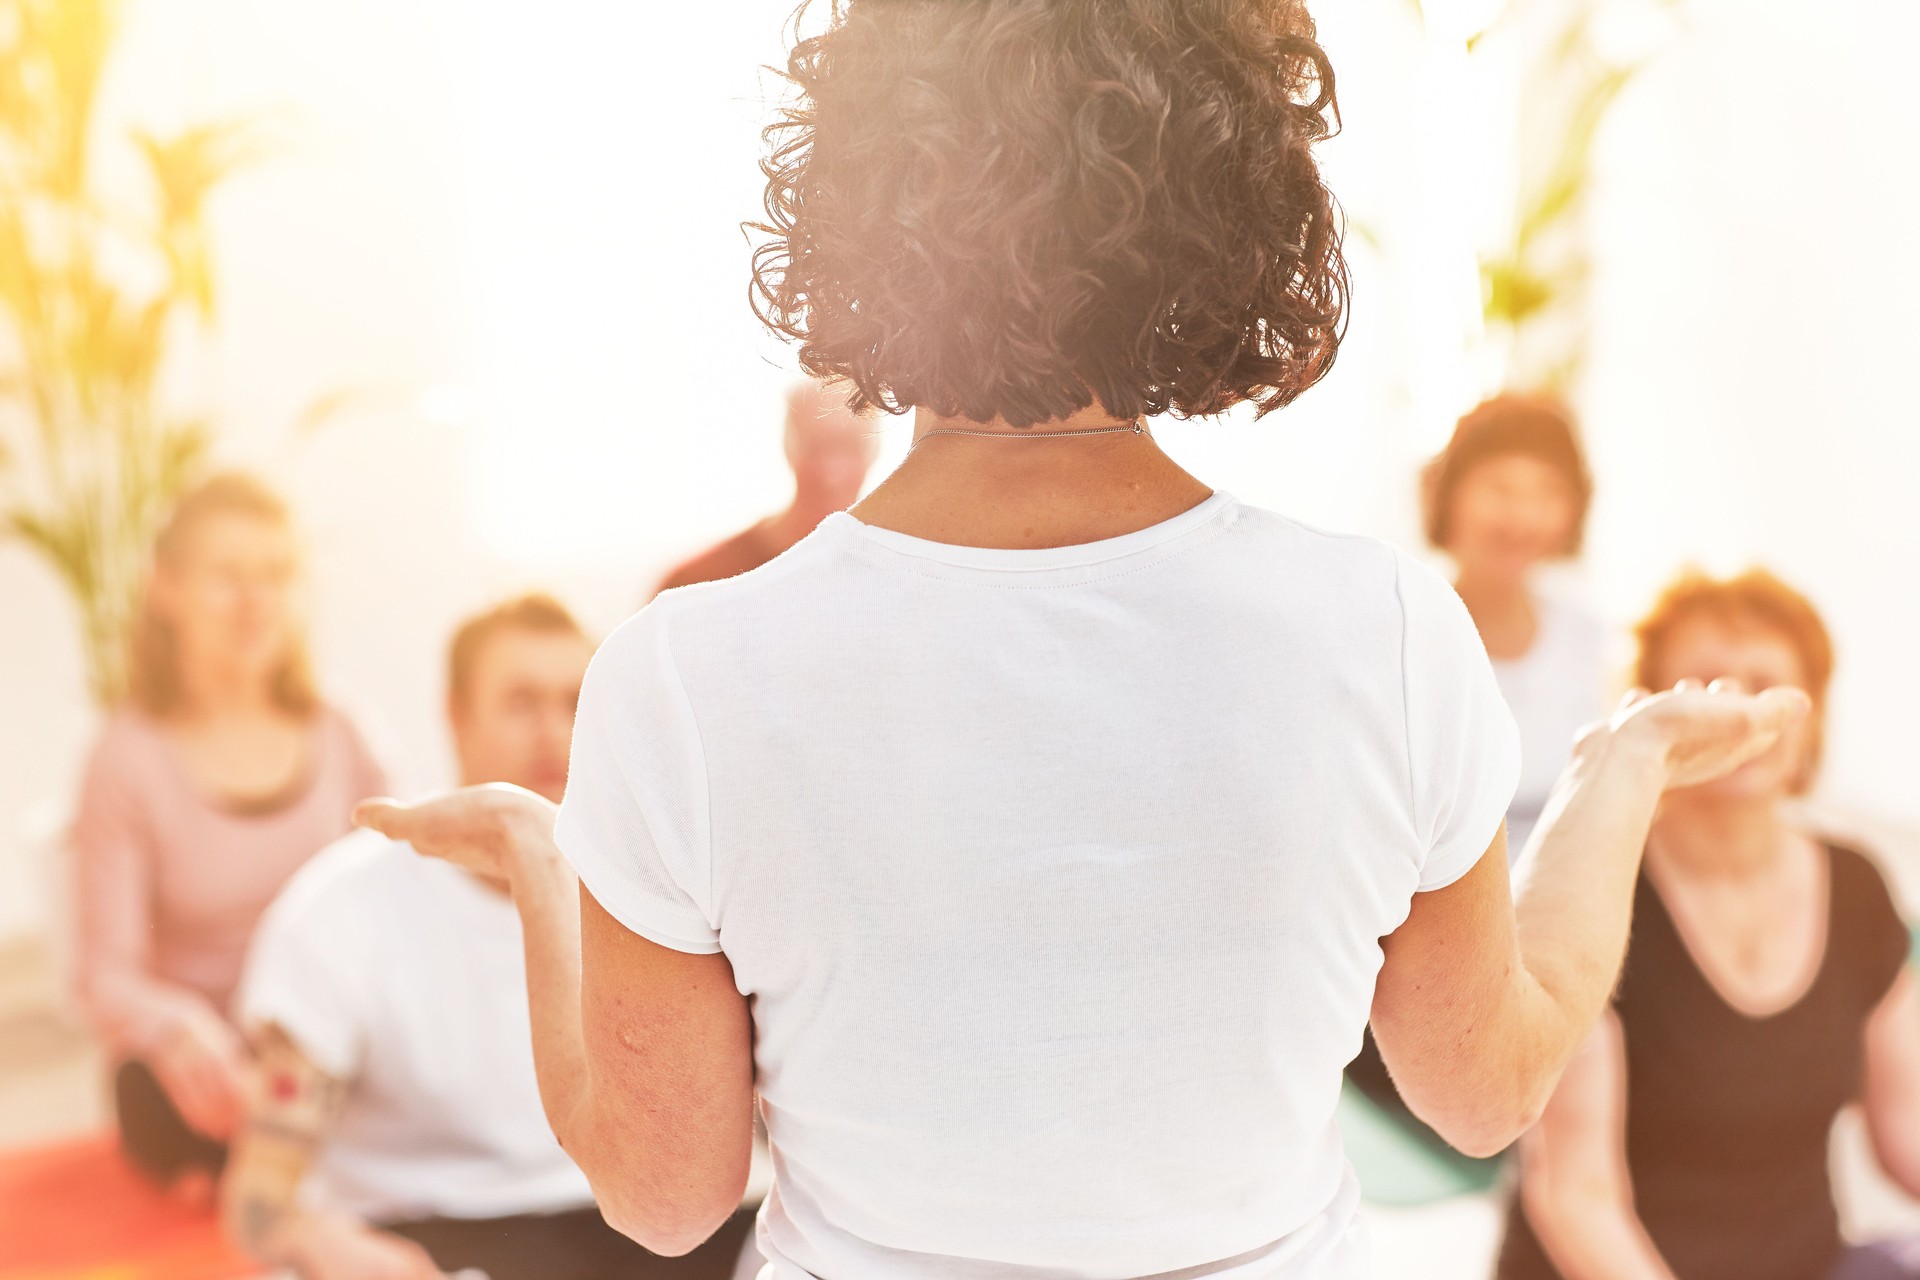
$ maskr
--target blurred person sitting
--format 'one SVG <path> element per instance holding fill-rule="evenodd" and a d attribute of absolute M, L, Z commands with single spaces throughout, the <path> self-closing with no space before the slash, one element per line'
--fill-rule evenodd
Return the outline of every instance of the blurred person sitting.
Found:
<path fill-rule="evenodd" d="M 290 515 L 283 501 L 255 479 L 231 473 L 208 480 L 183 497 L 158 535 L 131 658 L 131 699 L 105 721 L 86 768 L 72 833 L 78 913 L 77 995 L 116 1070 L 116 1108 L 124 1150 L 135 1166 L 190 1198 L 209 1197 L 240 1109 L 245 1048 L 224 1014 L 257 919 L 288 878 L 319 849 L 347 832 L 354 802 L 387 789 L 382 772 L 347 717 L 324 703 L 315 688 L 296 605 L 297 553 Z"/>
<path fill-rule="evenodd" d="M 1510 856 L 1520 856 L 1583 727 L 1605 715 L 1607 630 L 1597 618 L 1575 603 L 1540 590 L 1536 582 L 1542 565 L 1579 554 L 1592 495 L 1591 475 L 1572 420 L 1562 406 L 1544 398 L 1507 394 L 1485 401 L 1460 419 L 1446 448 L 1429 462 L 1423 477 L 1423 521 L 1428 542 L 1454 560 L 1454 587 L 1464 601 L 1491 658 L 1498 685 L 1522 733 L 1522 776 L 1507 814 Z"/>
<path fill-rule="evenodd" d="M 411 1280 L 471 1266 L 495 1280 L 595 1280 L 617 1276 L 727 1277 L 748 1221 L 698 1254 L 673 1262 L 658 1259 L 604 1224 L 587 1182 L 553 1137 L 541 1107 L 532 1059 L 521 928 L 504 887 L 368 832 L 338 840 L 303 870 L 262 920 L 235 1008 L 258 1053 L 257 1083 L 222 1193 L 229 1229 L 254 1254 L 318 1280 Z M 450 646 L 447 713 L 463 782 L 508 782 L 557 801 L 565 790 L 574 708 L 593 647 L 570 613 L 549 597 L 533 595 L 504 604 L 463 624 Z"/>
<path fill-rule="evenodd" d="M 1864 1092 L 1867 1125 L 1879 1166 L 1908 1193 L 1920 1195 L 1920 1005 L 1908 963 L 1909 937 L 1878 869 L 1860 853 L 1797 829 L 1786 806 L 1814 780 L 1833 654 L 1827 631 L 1809 601 L 1768 573 L 1756 570 L 1726 581 L 1691 574 L 1672 584 L 1639 629 L 1638 681 L 1644 685 L 1727 679 L 1754 689 L 1790 684 L 1812 694 L 1817 712 L 1766 754 L 1717 781 L 1668 793 L 1652 828 L 1636 893 L 1633 939 L 1612 1008 L 1569 1067 L 1536 1129 L 1521 1142 L 1522 1172 L 1497 1273 L 1499 1280 L 1710 1280 L 1882 1280 L 1920 1276 L 1920 1249 L 1905 1241 L 1849 1250 L 1842 1242 L 1829 1177 L 1828 1137 L 1835 1116 Z"/>
<path fill-rule="evenodd" d="M 858 499 L 867 474 L 877 454 L 878 444 L 872 425 L 848 406 L 846 390 L 813 379 L 795 385 L 786 396 L 785 455 L 795 477 L 795 496 L 789 506 L 672 569 L 655 591 L 733 577 L 765 564 L 806 537 L 828 515 L 845 509 Z"/>

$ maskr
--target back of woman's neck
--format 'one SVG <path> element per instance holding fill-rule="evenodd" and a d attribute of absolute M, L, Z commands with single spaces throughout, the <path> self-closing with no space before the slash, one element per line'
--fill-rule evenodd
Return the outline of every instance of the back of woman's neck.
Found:
<path fill-rule="evenodd" d="M 851 512 L 865 523 L 937 542 L 978 547 L 1029 549 L 1077 545 L 1127 534 L 1168 520 L 1206 500 L 1212 489 L 1180 468 L 1148 435 L 1125 432 L 1053 437 L 1022 436 L 1004 423 L 970 423 L 968 427 L 1006 436 L 929 435 L 948 420 L 925 414 L 915 422 L 917 445 L 908 458 Z M 1051 431 L 1089 431 L 1116 424 L 1111 415 L 1092 410 L 1034 428 Z"/>

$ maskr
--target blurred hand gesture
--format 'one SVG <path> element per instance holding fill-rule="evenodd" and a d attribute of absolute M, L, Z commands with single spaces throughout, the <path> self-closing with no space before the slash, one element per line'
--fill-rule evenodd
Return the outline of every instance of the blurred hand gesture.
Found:
<path fill-rule="evenodd" d="M 1651 739 L 1662 752 L 1668 769 L 1667 789 L 1699 785 L 1727 775 L 1772 748 L 1780 737 L 1802 721 L 1811 709 L 1811 699 L 1802 689 L 1778 687 L 1747 695 L 1735 681 L 1717 681 L 1706 687 L 1695 681 L 1682 681 L 1671 690 L 1654 694 L 1640 688 L 1630 692 L 1605 727 L 1616 734 Z"/>
<path fill-rule="evenodd" d="M 294 1248 L 300 1275 L 308 1280 L 447 1280 L 425 1249 L 411 1240 L 343 1218 L 329 1216 L 316 1218 L 304 1229 Z"/>
<path fill-rule="evenodd" d="M 511 884 L 520 861 L 530 852 L 551 850 L 556 805 L 534 792 L 510 784 L 493 783 L 459 788 L 408 804 L 385 798 L 365 800 L 355 809 L 354 822 L 409 844 L 420 854 L 443 859 L 476 874 Z"/>
<path fill-rule="evenodd" d="M 151 1055 L 150 1066 L 184 1121 L 197 1133 L 220 1140 L 230 1139 L 241 1117 L 246 1053 L 239 1035 L 225 1021 L 210 1013 L 185 1017 L 162 1038 Z"/>

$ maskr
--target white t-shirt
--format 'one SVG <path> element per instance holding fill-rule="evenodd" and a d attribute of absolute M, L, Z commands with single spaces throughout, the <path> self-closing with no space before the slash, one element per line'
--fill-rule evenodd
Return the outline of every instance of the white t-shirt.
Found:
<path fill-rule="evenodd" d="M 1323 533 L 1219 494 L 1169 521 L 1116 539 L 1052 550 L 990 550 L 933 544 L 836 515 L 783 557 L 742 577 L 667 592 L 617 631 L 594 659 L 580 703 L 559 841 L 590 890 L 628 928 L 669 948 L 727 955 L 755 1022 L 756 1076 L 776 1169 L 759 1236 L 773 1280 L 1007 1280 L 1184 1275 L 1345 1280 L 1367 1273 L 1353 1184 L 1334 1121 L 1343 1067 L 1358 1051 L 1382 952 L 1417 891 L 1447 885 L 1472 867 L 1498 831 L 1518 770 L 1516 734 L 1469 616 L 1445 580 L 1379 541 Z"/>
<path fill-rule="evenodd" d="M 1598 619 L 1567 602 L 1535 595 L 1536 635 L 1527 652 L 1518 658 L 1493 660 L 1494 675 L 1520 730 L 1522 764 L 1519 782 L 1507 815 L 1510 859 L 1517 860 L 1543 811 L 1555 783 L 1571 761 L 1572 745 L 1581 730 L 1605 714 L 1605 667 L 1609 643 L 1606 629 Z"/>
<path fill-rule="evenodd" d="M 459 869 L 371 832 L 358 832 L 330 845 L 297 873 L 265 914 L 254 937 L 235 1007 L 243 1026 L 278 1024 L 318 1069 L 348 1084 L 339 1114 L 318 1152 L 305 1194 L 372 1221 L 391 1222 L 428 1217 L 481 1218 L 578 1208 L 593 1202 L 587 1180 L 554 1139 L 541 1107 L 533 1064 L 520 923 L 510 900 Z"/>

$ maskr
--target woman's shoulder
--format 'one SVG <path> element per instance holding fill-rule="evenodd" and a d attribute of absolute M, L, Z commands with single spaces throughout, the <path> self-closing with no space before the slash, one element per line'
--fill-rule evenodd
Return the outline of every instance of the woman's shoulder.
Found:
<path fill-rule="evenodd" d="M 1836 907 L 1856 911 L 1867 911 L 1876 914 L 1898 914 L 1889 880 L 1875 856 L 1856 844 L 1845 841 L 1824 839 L 1819 842 L 1825 849 L 1831 871 L 1833 893 Z"/>
<path fill-rule="evenodd" d="M 145 775 L 163 761 L 166 748 L 164 728 L 145 712 L 130 704 L 111 709 L 102 720 L 93 740 L 88 757 L 89 774 Z"/>
<path fill-rule="evenodd" d="M 142 712 L 130 707 L 111 710 L 100 723 L 83 763 L 73 818 L 72 836 L 84 847 L 97 834 L 124 831 L 129 824 L 145 824 L 172 810 L 178 777 L 168 760 L 163 728 Z"/>
<path fill-rule="evenodd" d="M 1876 1002 L 1907 962 L 1913 948 L 1912 935 L 1894 899 L 1891 885 L 1875 859 L 1861 849 L 1849 843 L 1827 840 L 1821 842 L 1827 852 L 1830 870 L 1830 946 L 1838 949 L 1863 981 L 1868 1002 Z"/>
<path fill-rule="evenodd" d="M 1289 593 L 1283 598 L 1290 609 L 1298 606 L 1303 591 L 1331 616 L 1381 611 L 1396 615 L 1409 605 L 1435 600 L 1457 601 L 1452 585 L 1439 566 L 1387 539 L 1361 533 L 1326 528 L 1282 512 L 1235 501 L 1227 523 L 1233 537 L 1218 541 L 1227 551 L 1229 572 Z"/>

